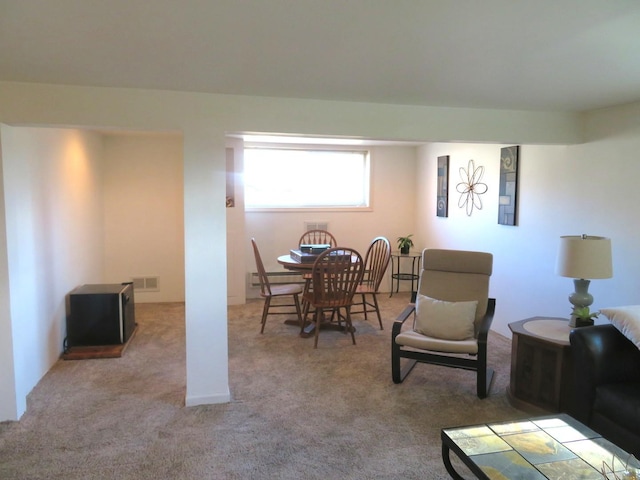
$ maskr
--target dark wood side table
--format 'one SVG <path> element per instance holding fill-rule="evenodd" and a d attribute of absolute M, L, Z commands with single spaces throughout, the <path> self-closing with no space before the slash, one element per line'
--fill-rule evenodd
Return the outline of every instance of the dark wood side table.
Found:
<path fill-rule="evenodd" d="M 512 348 L 510 382 L 507 393 L 509 399 L 514 406 L 532 411 L 568 412 L 571 406 L 573 391 L 573 365 L 569 340 L 570 327 L 567 319 L 551 317 L 534 317 L 508 324 L 512 334 Z"/>

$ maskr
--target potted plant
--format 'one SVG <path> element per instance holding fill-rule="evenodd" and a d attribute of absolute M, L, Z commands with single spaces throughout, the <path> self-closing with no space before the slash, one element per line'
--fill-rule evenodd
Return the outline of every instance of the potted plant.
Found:
<path fill-rule="evenodd" d="M 594 324 L 594 319 L 598 317 L 599 312 L 590 312 L 588 305 L 583 307 L 574 307 L 571 316 L 575 318 L 575 326 L 578 327 L 586 326 L 590 326 Z"/>
<path fill-rule="evenodd" d="M 413 234 L 409 234 L 409 235 L 403 237 L 399 237 L 397 238 L 398 250 L 399 248 L 401 254 L 408 254 L 410 250 L 410 248 L 414 245 L 412 240 L 411 239 L 411 238 Z"/>

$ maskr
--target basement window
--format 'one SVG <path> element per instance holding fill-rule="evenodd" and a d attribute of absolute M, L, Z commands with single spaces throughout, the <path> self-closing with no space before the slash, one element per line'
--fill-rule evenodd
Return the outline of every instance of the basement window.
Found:
<path fill-rule="evenodd" d="M 369 203 L 370 167 L 369 152 L 364 150 L 282 148 L 246 147 L 244 154 L 245 208 L 254 210 L 265 209 L 368 209 Z"/>

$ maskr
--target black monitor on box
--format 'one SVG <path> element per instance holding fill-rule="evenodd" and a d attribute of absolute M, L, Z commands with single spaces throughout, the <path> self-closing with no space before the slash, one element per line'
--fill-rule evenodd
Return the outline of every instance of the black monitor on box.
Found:
<path fill-rule="evenodd" d="M 66 348 L 77 346 L 91 346 L 124 344 L 128 341 L 135 328 L 135 313 L 133 287 L 133 283 L 124 283 L 120 284 L 87 284 L 74 289 L 69 295 L 69 313 L 66 324 L 67 329 Z"/>

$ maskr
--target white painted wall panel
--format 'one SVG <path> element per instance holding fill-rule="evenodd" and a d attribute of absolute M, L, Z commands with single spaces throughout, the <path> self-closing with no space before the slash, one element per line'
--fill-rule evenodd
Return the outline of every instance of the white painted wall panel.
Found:
<path fill-rule="evenodd" d="M 156 291 L 135 291 L 135 302 L 184 302 L 184 199 L 183 176 L 183 142 L 180 134 L 129 134 L 109 134 L 104 137 L 105 152 L 104 165 L 104 242 L 105 283 L 118 283 L 128 281 L 137 276 L 158 276 L 160 288 Z"/>
<path fill-rule="evenodd" d="M 102 193 L 100 163 L 102 152 L 102 143 L 100 135 L 72 130 L 45 128 L 11 127 L 2 125 L 3 164 L 8 267 L 10 272 L 9 285 L 13 364 L 15 371 L 15 410 L 12 415 L 1 419 L 19 418 L 26 409 L 26 396 L 57 359 L 61 351 L 65 334 L 65 297 L 75 287 L 82 284 L 99 282 L 102 278 Z"/>

